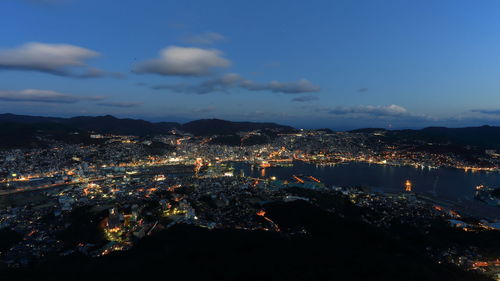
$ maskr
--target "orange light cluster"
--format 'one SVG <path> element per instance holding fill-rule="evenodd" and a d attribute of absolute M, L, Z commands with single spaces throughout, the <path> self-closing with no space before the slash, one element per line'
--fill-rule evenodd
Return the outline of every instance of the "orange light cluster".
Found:
<path fill-rule="evenodd" d="M 472 267 L 475 268 L 481 267 L 496 266 L 500 266 L 500 259 L 496 259 L 498 260 L 490 261 L 477 261 L 472 264 Z"/>
<path fill-rule="evenodd" d="M 294 175 L 292 177 L 300 183 L 304 183 L 304 180 L 303 180 L 298 177 Z"/>
<path fill-rule="evenodd" d="M 316 182 L 321 183 L 321 181 L 316 178 L 312 176 L 309 176 L 309 178 Z"/>
<path fill-rule="evenodd" d="M 159 188 L 150 188 L 145 191 L 147 191 L 147 195 L 146 193 L 145 197 L 149 198 L 151 194 L 157 190 Z"/>
<path fill-rule="evenodd" d="M 269 163 L 263 162 L 263 164 L 262 162 L 260 166 L 263 168 L 267 168 L 271 166 L 271 164 Z"/>
<path fill-rule="evenodd" d="M 181 186 L 179 183 L 178 185 L 174 185 L 167 188 L 167 191 L 171 191 L 170 192 L 175 190 L 176 189 L 181 187 Z"/>

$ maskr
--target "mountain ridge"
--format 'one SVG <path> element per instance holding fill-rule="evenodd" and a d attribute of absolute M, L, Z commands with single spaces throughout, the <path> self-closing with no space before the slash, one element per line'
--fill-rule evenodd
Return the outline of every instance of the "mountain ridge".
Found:
<path fill-rule="evenodd" d="M 23 136 L 29 135 L 31 129 L 32 133 L 39 131 L 38 127 L 46 128 L 48 124 L 59 124 L 62 131 L 74 130 L 76 132 L 92 132 L 104 134 L 119 134 L 143 136 L 148 136 L 164 134 L 171 134 L 172 129 L 197 136 L 211 136 L 216 135 L 233 136 L 240 132 L 260 130 L 288 133 L 297 131 L 294 127 L 270 122 L 259 122 L 231 121 L 213 118 L 194 120 L 183 124 L 176 122 L 152 122 L 140 119 L 124 118 L 118 118 L 111 115 L 97 116 L 77 116 L 69 118 L 20 115 L 6 113 L 0 115 L 0 130 L 4 130 L 3 134 L 8 135 L 15 127 L 11 124 L 22 124 L 31 126 L 23 126 Z M 391 130 L 380 128 L 363 128 L 346 132 L 372 134 L 376 137 L 383 137 L 389 141 L 414 141 L 441 144 L 469 145 L 489 149 L 500 149 L 500 126 L 493 126 L 485 125 L 476 127 L 453 128 L 441 127 L 427 127 L 420 129 Z M 59 127 L 49 126 L 53 131 Z M 334 131 L 328 129 L 328 133 L 334 133 Z M 326 129 L 316 129 L 321 131 Z"/>
<path fill-rule="evenodd" d="M 182 124 L 175 122 L 152 122 L 140 119 L 124 118 L 118 118 L 111 115 L 95 116 L 77 116 L 68 118 L 56 117 L 48 117 L 24 115 L 19 115 L 8 113 L 0 114 L 0 123 L 31 124 L 60 124 L 76 130 L 74 131 L 90 131 L 105 134 L 126 134 L 142 136 L 164 134 L 170 134 L 170 131 L 174 129 L 195 135 L 227 135 L 234 134 L 241 131 L 249 131 L 265 129 L 289 130 L 294 130 L 294 127 L 267 122 L 236 122 L 218 119 L 202 119 L 196 120 Z"/>

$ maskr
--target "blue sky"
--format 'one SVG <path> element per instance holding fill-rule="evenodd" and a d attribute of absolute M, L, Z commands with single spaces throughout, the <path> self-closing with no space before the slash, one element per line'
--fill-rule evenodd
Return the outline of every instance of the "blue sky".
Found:
<path fill-rule="evenodd" d="M 271 121 L 302 127 L 326 127 L 341 129 L 362 127 L 413 128 L 440 125 L 451 126 L 500 125 L 500 22 L 498 1 L 421 0 L 417 1 L 348 0 L 310 1 L 255 1 L 57 0 L 1 0 L 0 6 L 0 112 L 54 116 L 97 115 L 109 114 L 158 121 L 186 121 L 202 118 L 219 118 L 232 120 Z"/>

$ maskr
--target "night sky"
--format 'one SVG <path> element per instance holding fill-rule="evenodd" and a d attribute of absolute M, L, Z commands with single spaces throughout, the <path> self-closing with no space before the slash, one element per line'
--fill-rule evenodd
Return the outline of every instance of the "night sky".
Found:
<path fill-rule="evenodd" d="M 345 129 L 363 127 L 403 128 L 419 128 L 427 126 L 451 126 L 500 125 L 500 1 L 422 0 L 366 0 L 284 1 L 254 0 L 250 1 L 80 0 L 0 0 L 0 112 L 48 116 L 111 115 L 158 121 L 187 121 L 203 118 L 218 118 L 239 121 L 270 121 L 299 127 Z"/>

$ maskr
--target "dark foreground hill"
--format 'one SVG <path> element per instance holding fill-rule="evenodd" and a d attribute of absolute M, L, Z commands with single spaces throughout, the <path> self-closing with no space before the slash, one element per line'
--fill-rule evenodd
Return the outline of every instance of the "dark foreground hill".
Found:
<path fill-rule="evenodd" d="M 42 264 L 34 265 L 31 271 L 15 271 L 7 272 L 19 277 L 36 271 L 39 278 L 48 276 L 52 280 L 73 280 L 88 274 L 97 274 L 107 280 L 128 280 L 140 274 L 142 280 L 180 279 L 185 280 L 383 280 L 403 280 L 480 281 L 489 279 L 476 273 L 463 271 L 454 266 L 436 263 L 429 258 L 424 250 L 420 248 L 418 239 L 407 240 L 404 234 L 393 232 L 386 232 L 358 220 L 333 214 L 303 201 L 289 203 L 272 203 L 265 206 L 268 215 L 280 228 L 289 232 L 295 230 L 296 234 L 292 235 L 273 232 L 226 229 L 210 230 L 189 225 L 181 224 L 142 239 L 133 249 L 93 259 L 79 255 L 55 258 Z"/>

